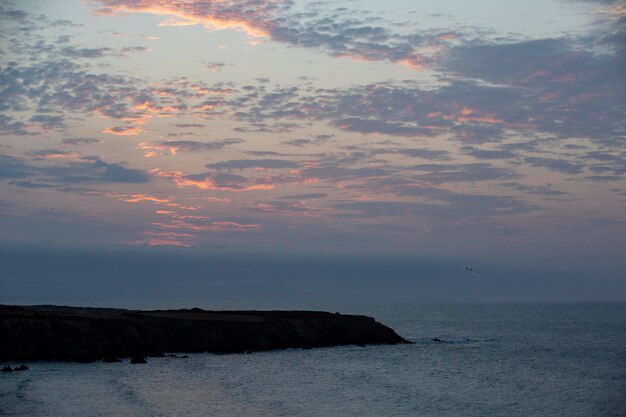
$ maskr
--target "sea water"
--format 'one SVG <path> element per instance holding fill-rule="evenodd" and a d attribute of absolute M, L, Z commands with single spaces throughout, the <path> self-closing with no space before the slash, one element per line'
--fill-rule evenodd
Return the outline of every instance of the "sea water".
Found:
<path fill-rule="evenodd" d="M 370 315 L 416 343 L 409 345 L 381 346 L 350 346 L 305 350 L 290 350 L 228 355 L 192 354 L 185 358 L 150 358 L 147 364 L 31 362 L 29 371 L 0 374 L 0 414 L 14 416 L 435 416 L 626 416 L 626 304 L 485 304 L 449 305 L 443 304 L 401 305 L 397 304 L 295 305 L 285 304 L 264 307 L 287 309 L 308 308 Z M 200 306 L 208 308 L 258 308 L 263 306 Z"/>

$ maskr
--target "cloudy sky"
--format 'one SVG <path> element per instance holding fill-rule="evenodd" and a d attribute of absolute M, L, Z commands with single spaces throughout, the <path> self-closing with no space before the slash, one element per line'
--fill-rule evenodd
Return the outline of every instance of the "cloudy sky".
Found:
<path fill-rule="evenodd" d="M 609 264 L 623 278 L 626 247 L 626 4 L 619 0 L 545 0 L 513 1 L 413 0 L 314 2 L 295 0 L 63 0 L 0 1 L 0 244 L 6 247 L 43 248 L 77 248 L 215 253 L 327 254 L 334 256 L 410 256 L 481 260 L 506 259 L 510 262 L 583 261 L 597 269 Z"/>

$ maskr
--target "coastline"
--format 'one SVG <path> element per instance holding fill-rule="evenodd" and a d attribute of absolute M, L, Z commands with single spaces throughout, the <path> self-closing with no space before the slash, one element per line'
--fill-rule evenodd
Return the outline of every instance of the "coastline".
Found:
<path fill-rule="evenodd" d="M 107 358 L 128 357 L 157 357 L 169 352 L 190 353 L 241 353 L 292 348 L 313 348 L 346 345 L 390 344 L 411 343 L 397 334 L 394 330 L 367 316 L 342 314 L 317 311 L 209 311 L 196 308 L 173 310 L 134 310 L 44 305 L 34 306 L 14 306 L 0 305 L 0 361 L 22 361 L 49 360 L 91 362 Z"/>

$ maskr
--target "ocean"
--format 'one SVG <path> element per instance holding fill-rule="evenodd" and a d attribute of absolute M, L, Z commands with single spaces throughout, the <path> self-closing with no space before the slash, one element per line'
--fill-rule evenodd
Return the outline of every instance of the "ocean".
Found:
<path fill-rule="evenodd" d="M 0 414 L 10 416 L 81 416 L 504 416 L 626 416 L 626 303 L 500 304 L 336 304 L 308 305 L 210 305 L 197 307 L 219 309 L 259 308 L 266 309 L 311 309 L 370 315 L 416 343 L 411 345 L 377 346 L 350 346 L 305 350 L 290 350 L 228 355 L 191 354 L 186 358 L 150 358 L 147 364 L 31 362 L 29 371 L 0 374 Z"/>

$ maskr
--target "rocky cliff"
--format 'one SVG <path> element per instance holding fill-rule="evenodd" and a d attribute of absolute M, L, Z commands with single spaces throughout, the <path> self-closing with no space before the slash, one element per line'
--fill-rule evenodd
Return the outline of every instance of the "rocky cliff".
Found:
<path fill-rule="evenodd" d="M 288 348 L 307 348 L 354 344 L 386 344 L 409 343 L 389 328 L 366 316 L 335 314 L 325 312 L 303 311 L 209 311 L 197 309 L 142 311 L 134 310 L 45 306 L 0 306 L 0 361 L 55 360 L 91 361 L 109 357 L 138 356 L 159 356 L 166 352 L 193 352 L 237 353 Z"/>

